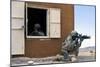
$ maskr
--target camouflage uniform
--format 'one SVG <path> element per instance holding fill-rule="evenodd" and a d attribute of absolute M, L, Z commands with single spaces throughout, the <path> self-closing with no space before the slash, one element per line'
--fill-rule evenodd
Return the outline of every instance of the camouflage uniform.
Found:
<path fill-rule="evenodd" d="M 69 60 L 70 60 L 69 53 L 69 51 L 73 51 L 73 50 L 75 47 L 77 43 L 75 43 L 79 40 L 77 38 L 73 39 L 72 36 L 77 36 L 79 34 L 75 31 L 72 31 L 71 33 L 65 40 L 62 44 L 62 50 L 61 50 L 64 57 L 63 59 L 64 61 Z"/>

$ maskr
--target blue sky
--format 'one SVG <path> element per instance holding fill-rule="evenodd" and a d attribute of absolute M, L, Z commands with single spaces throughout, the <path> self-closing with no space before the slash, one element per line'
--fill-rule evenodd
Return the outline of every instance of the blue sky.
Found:
<path fill-rule="evenodd" d="M 95 7 L 93 6 L 79 5 L 75 5 L 74 8 L 74 13 L 75 11 L 74 15 L 75 19 L 74 17 L 75 21 L 75 30 L 80 33 L 91 36 L 91 39 L 84 40 L 81 47 L 83 47 L 94 46 L 95 44 Z"/>

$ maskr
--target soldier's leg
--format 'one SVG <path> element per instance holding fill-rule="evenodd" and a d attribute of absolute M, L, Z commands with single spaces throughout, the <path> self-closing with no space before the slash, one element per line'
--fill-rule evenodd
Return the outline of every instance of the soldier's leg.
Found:
<path fill-rule="evenodd" d="M 78 52 L 80 51 L 76 50 L 72 53 L 74 54 L 71 58 L 72 63 L 73 62 L 77 61 Z"/>
<path fill-rule="evenodd" d="M 67 51 L 63 51 L 63 56 L 65 57 L 61 60 L 65 61 L 69 61 L 70 59 L 69 55 Z"/>
<path fill-rule="evenodd" d="M 79 50 L 78 48 L 75 52 L 75 57 L 77 57 L 79 52 Z"/>

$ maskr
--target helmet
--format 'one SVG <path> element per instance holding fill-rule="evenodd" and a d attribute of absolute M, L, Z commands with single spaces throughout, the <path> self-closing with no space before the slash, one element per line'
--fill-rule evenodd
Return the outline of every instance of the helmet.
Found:
<path fill-rule="evenodd" d="M 78 35 L 77 31 L 72 31 L 71 33 L 72 37 L 74 35 Z"/>
<path fill-rule="evenodd" d="M 41 27 L 40 24 L 36 23 L 38 24 L 34 24 L 34 28 L 38 28 L 37 29 Z"/>

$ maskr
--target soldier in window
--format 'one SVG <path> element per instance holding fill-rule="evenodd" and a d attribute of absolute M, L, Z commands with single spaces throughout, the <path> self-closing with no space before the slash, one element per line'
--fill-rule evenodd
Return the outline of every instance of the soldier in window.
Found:
<path fill-rule="evenodd" d="M 44 36 L 44 33 L 42 32 L 40 24 L 36 23 L 35 25 L 34 23 L 34 29 L 33 27 L 34 31 L 30 34 L 33 36 Z"/>

